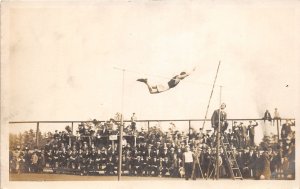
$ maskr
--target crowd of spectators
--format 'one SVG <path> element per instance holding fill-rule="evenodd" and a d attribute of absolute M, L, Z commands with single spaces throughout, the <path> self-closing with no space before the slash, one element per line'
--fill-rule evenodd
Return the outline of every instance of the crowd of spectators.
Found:
<path fill-rule="evenodd" d="M 64 131 L 56 131 L 50 135 L 46 145 L 32 149 L 21 145 L 10 151 L 10 172 L 15 173 L 30 173 L 53 172 L 83 174 L 94 174 L 117 175 L 117 170 L 119 157 L 118 132 L 118 123 L 112 119 L 104 123 L 82 123 L 78 125 L 78 130 L 73 133 L 71 127 L 67 126 Z M 208 130 L 204 131 L 200 128 L 199 130 L 192 129 L 188 132 L 178 131 L 172 122 L 173 126 L 167 132 L 163 132 L 159 127 L 152 127 L 147 130 L 141 129 L 137 131 L 135 123 L 124 128 L 124 135 L 122 139 L 122 174 L 137 176 L 184 177 L 183 158 L 183 154 L 187 146 L 192 150 L 194 161 L 192 179 L 203 177 L 204 178 L 214 177 L 215 173 L 216 144 L 214 131 Z M 230 144 L 243 177 L 257 179 L 280 179 L 295 178 L 295 132 L 290 128 L 294 123 L 288 121 L 281 126 L 281 139 L 275 144 L 270 144 L 266 146 L 262 146 L 254 142 L 255 129 L 258 125 L 256 121 L 250 121 L 248 122 L 234 122 L 231 128 L 225 131 L 223 136 L 227 138 Z M 221 178 L 230 178 L 230 171 L 225 156 L 225 152 L 221 148 L 219 157 L 221 165 L 219 174 Z"/>

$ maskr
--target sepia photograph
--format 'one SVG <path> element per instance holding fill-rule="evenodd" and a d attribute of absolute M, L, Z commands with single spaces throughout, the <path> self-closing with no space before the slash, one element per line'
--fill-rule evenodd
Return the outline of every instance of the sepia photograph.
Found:
<path fill-rule="evenodd" d="M 52 188 L 56 187 L 75 188 L 91 187 L 124 188 L 201 188 L 299 188 L 299 154 L 296 149 L 296 139 L 299 135 L 297 124 L 299 115 L 300 63 L 300 5 L 299 1 L 169 1 L 133 1 L 44 1 L 9 1 L 1 2 L 1 188 Z"/>

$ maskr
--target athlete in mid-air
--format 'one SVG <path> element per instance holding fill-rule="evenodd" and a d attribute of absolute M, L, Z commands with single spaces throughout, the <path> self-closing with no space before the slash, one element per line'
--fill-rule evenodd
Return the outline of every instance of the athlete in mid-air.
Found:
<path fill-rule="evenodd" d="M 182 72 L 178 75 L 174 76 L 170 81 L 165 84 L 150 85 L 148 82 L 148 79 L 143 78 L 139 79 L 137 79 L 137 81 L 142 82 L 146 84 L 149 90 L 150 94 L 155 94 L 163 92 L 175 87 L 176 86 L 180 83 L 179 82 L 185 78 L 190 75 L 191 72 L 184 72 L 186 71 Z M 194 67 L 192 71 L 195 71 L 196 67 L 195 68 Z"/>

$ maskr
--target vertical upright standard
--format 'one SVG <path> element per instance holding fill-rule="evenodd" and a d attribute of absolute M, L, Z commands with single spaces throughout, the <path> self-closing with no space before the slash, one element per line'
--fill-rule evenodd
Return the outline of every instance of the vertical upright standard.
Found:
<path fill-rule="evenodd" d="M 119 132 L 120 130 L 119 139 L 119 143 L 118 147 L 119 153 L 118 172 L 118 181 L 122 180 L 121 179 L 122 167 L 122 143 L 123 133 L 124 111 L 123 113 L 124 105 L 124 85 L 125 73 L 125 69 L 122 69 L 123 73 L 122 84 L 122 100 L 121 104 L 122 102 L 121 109 L 121 122 L 119 126 Z"/>
<path fill-rule="evenodd" d="M 39 145 L 39 122 L 37 122 L 36 131 L 36 146 L 38 149 Z"/>

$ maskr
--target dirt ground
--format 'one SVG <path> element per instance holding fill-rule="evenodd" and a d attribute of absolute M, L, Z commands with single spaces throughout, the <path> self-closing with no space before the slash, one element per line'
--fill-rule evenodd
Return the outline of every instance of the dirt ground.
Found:
<path fill-rule="evenodd" d="M 44 173 L 34 174 L 30 173 L 14 174 L 11 173 L 9 176 L 9 180 L 12 181 L 118 181 L 118 176 L 105 176 L 101 175 L 97 176 L 98 175 L 92 176 L 94 175 L 85 176 L 66 174 L 56 174 L 50 173 L 46 174 Z M 160 177 L 147 177 L 127 176 L 122 176 L 121 179 L 123 181 L 134 181 L 155 180 L 183 180 L 184 182 L 184 178 L 180 179 L 180 178 Z M 200 178 L 196 180 L 201 180 Z"/>

